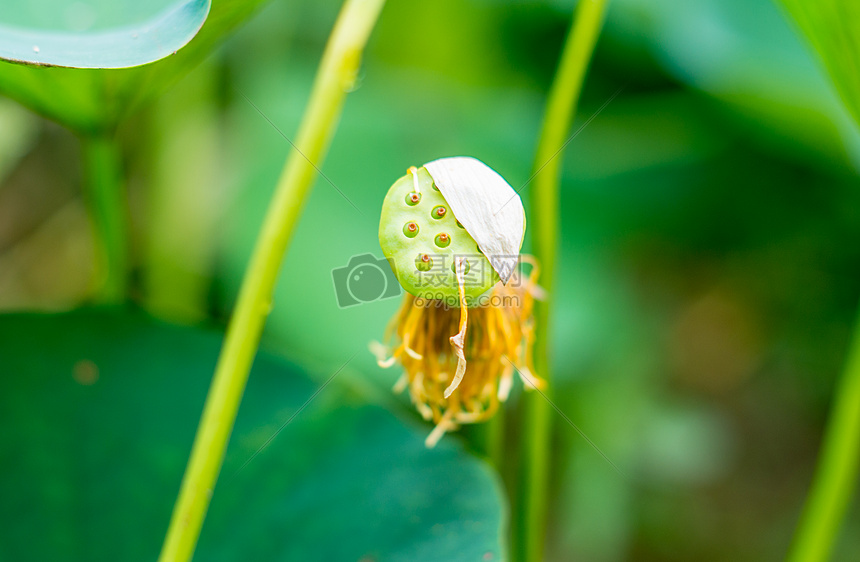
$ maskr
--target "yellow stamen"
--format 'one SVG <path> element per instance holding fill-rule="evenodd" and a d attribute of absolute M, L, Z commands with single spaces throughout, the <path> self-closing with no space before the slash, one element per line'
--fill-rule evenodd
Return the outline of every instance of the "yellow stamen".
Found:
<path fill-rule="evenodd" d="M 444 433 L 450 429 L 454 429 L 457 427 L 451 424 L 450 420 L 452 412 L 448 410 L 436 426 L 427 437 L 425 440 L 425 446 L 428 448 L 433 448 L 438 442 L 444 434 Z"/>
<path fill-rule="evenodd" d="M 388 349 L 373 344 L 372 348 L 381 366 L 389 366 L 394 359 L 404 367 L 404 374 L 395 386 L 395 391 L 408 390 L 412 401 L 421 416 L 436 423 L 436 427 L 426 441 L 431 447 L 447 432 L 455 430 L 462 424 L 482 422 L 490 418 L 510 394 L 515 370 L 520 371 L 526 390 L 543 387 L 543 381 L 533 374 L 532 351 L 534 323 L 532 317 L 533 299 L 540 290 L 536 283 L 539 270 L 535 261 L 525 255 L 521 261 L 532 266 L 528 276 L 518 271 L 507 285 L 499 283 L 486 295 L 490 300 L 489 304 L 466 308 L 464 295 L 465 265 L 460 258 L 455 264 L 460 293 L 460 307 L 448 308 L 441 302 L 428 302 L 408 294 L 386 331 L 386 342 L 394 344 Z"/>
<path fill-rule="evenodd" d="M 454 348 L 457 359 L 457 366 L 454 379 L 444 392 L 444 398 L 449 398 L 450 396 L 459 385 L 463 378 L 466 368 L 466 360 L 464 352 L 465 340 L 468 321 L 468 308 L 465 301 L 464 278 L 464 258 L 457 257 L 455 266 L 457 279 L 460 305 L 460 312 L 459 329 L 458 333 L 450 338 L 450 343 Z"/>
<path fill-rule="evenodd" d="M 411 174 L 413 181 L 413 191 L 418 194 L 421 194 L 419 185 L 419 181 L 417 177 L 418 171 L 415 166 L 408 167 L 407 173 Z"/>

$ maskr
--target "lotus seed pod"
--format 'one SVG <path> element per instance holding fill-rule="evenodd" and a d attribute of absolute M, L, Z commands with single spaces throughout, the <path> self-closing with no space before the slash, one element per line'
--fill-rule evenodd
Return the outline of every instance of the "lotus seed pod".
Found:
<path fill-rule="evenodd" d="M 406 291 L 418 297 L 459 301 L 459 288 L 455 264 L 458 258 L 463 259 L 463 286 L 466 302 L 470 304 L 500 280 L 507 281 L 513 271 L 522 242 L 524 225 L 524 212 L 519 197 L 499 175 L 480 161 L 470 158 L 459 157 L 436 160 L 419 169 L 413 168 L 393 184 L 383 202 L 379 232 L 380 244 L 399 281 Z"/>

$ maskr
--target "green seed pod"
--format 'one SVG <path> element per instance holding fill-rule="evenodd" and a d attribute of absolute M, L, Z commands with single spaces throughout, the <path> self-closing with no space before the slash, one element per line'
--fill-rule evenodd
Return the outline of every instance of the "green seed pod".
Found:
<path fill-rule="evenodd" d="M 472 158 L 457 157 L 437 160 L 418 169 L 412 168 L 392 185 L 383 202 L 379 231 L 380 244 L 402 286 L 410 293 L 420 297 L 459 300 L 459 287 L 456 271 L 456 258 L 463 259 L 464 289 L 467 304 L 484 293 L 501 279 L 506 282 L 510 275 L 521 245 L 524 226 L 522 203 L 511 187 L 497 174 L 484 164 Z M 502 256 L 492 262 L 486 256 Z M 455 198 L 449 202 L 443 194 Z"/>
<path fill-rule="evenodd" d="M 433 188 L 433 181 L 426 169 L 422 167 L 416 171 L 417 183 L 411 172 L 396 181 L 389 191 L 383 203 L 379 233 L 381 247 L 386 257 L 391 261 L 396 275 L 402 286 L 410 293 L 426 298 L 436 298 L 459 299 L 457 278 L 453 268 L 456 255 L 465 258 L 470 273 L 464 284 L 467 301 L 481 295 L 494 285 L 499 279 L 488 260 L 476 251 L 476 242 L 465 230 L 457 227 L 456 221 L 440 191 Z M 479 270 L 483 275 L 476 274 Z"/>

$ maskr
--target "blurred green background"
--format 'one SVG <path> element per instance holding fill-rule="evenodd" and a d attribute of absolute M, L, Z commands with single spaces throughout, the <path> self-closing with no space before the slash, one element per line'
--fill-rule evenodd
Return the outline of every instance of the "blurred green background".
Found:
<path fill-rule="evenodd" d="M 625 472 L 621 477 L 564 420 L 556 419 L 548 560 L 772 561 L 784 556 L 808 488 L 834 381 L 841 369 L 860 294 L 860 136 L 817 60 L 778 6 L 767 0 L 613 0 L 585 88 L 573 132 L 620 88 L 620 94 L 576 136 L 565 151 L 562 184 L 562 238 L 553 347 L 556 404 Z M 573 9 L 572 2 L 441 0 L 420 3 L 390 0 L 370 41 L 357 90 L 349 96 L 323 172 L 349 199 L 318 179 L 285 262 L 263 346 L 323 380 L 356 352 L 343 377 L 369 400 L 384 404 L 417 426 L 407 401 L 387 396 L 398 372 L 379 370 L 367 349 L 399 305 L 397 298 L 338 309 L 330 273 L 360 253 L 381 254 L 376 237 L 383 194 L 406 169 L 443 156 L 472 155 L 494 167 L 517 189 L 529 178 L 544 102 Z M 248 97 L 288 138 L 295 133 L 338 2 L 271 0 L 196 69 L 120 125 L 132 223 L 132 297 L 147 312 L 175 324 L 224 326 L 264 212 L 290 144 L 244 98 Z M 77 309 L 94 294 L 92 236 L 81 191 L 80 146 L 76 135 L 0 97 L 0 308 L 6 311 Z M 855 500 L 833 560 L 860 560 L 860 513 Z M 2 427 L 26 443 L 28 428 Z M 191 404 L 188 425 L 198 415 Z"/>

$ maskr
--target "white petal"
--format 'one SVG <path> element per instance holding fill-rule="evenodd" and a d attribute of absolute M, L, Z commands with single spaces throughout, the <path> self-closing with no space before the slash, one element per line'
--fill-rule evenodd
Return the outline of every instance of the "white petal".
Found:
<path fill-rule="evenodd" d="M 452 213 L 474 239 L 504 283 L 508 281 L 514 271 L 524 235 L 524 210 L 520 197 L 514 190 L 499 174 L 477 159 L 469 157 L 449 157 L 426 163 L 425 167 L 451 208 Z"/>

